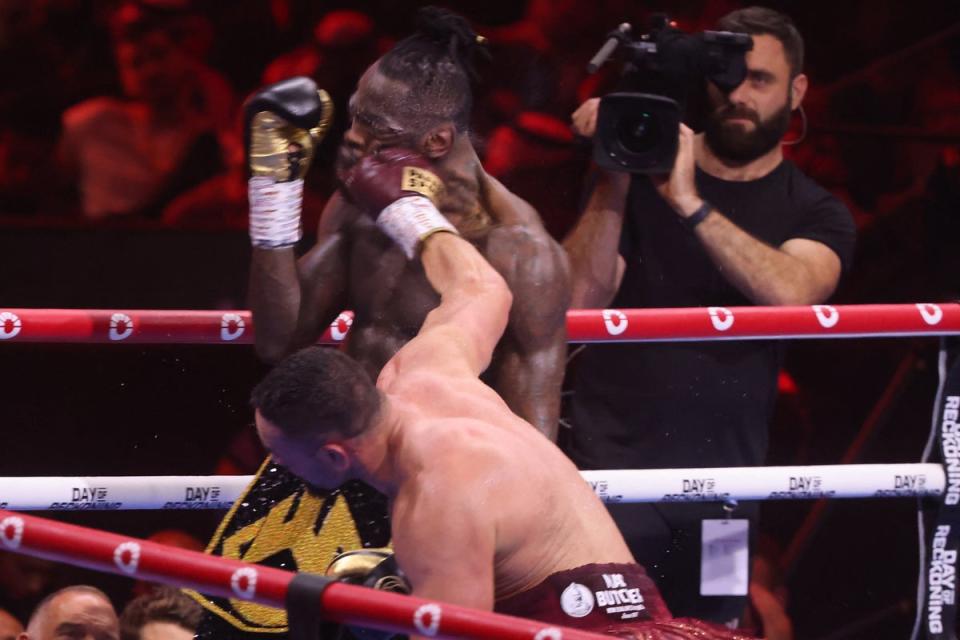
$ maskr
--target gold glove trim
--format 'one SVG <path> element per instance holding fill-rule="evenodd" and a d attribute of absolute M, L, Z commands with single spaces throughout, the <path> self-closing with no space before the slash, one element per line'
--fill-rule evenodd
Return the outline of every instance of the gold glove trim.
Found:
<path fill-rule="evenodd" d="M 332 123 L 335 111 L 333 101 L 327 92 L 322 89 L 318 89 L 318 94 L 321 104 L 321 114 L 320 119 L 317 125 L 310 129 L 310 134 L 313 139 L 315 144 L 319 144 L 324 138 Z"/>
<path fill-rule="evenodd" d="M 326 568 L 325 575 L 338 580 L 349 577 L 364 577 L 384 560 L 392 555 L 392 551 L 388 548 L 372 548 L 349 551 L 339 554 Z"/>
<path fill-rule="evenodd" d="M 419 167 L 404 166 L 401 181 L 401 189 L 404 191 L 411 191 L 427 197 L 436 205 L 439 195 L 443 188 L 443 183 L 437 175 L 430 171 Z"/>
<path fill-rule="evenodd" d="M 325 572 L 326 576 L 337 580 L 352 579 L 364 580 L 385 561 L 394 555 L 391 548 L 368 548 L 349 551 L 338 555 L 330 564 Z M 409 594 L 411 590 L 410 585 L 402 575 L 389 574 L 381 577 L 374 583 L 373 588 L 386 591 Z"/>

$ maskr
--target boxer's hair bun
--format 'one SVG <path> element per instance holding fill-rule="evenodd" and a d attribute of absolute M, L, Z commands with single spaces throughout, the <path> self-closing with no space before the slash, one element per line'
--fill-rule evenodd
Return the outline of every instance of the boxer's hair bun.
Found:
<path fill-rule="evenodd" d="M 477 57 L 490 58 L 485 44 L 486 40 L 477 34 L 464 17 L 441 7 L 429 6 L 418 10 L 416 23 L 417 33 L 415 37 L 430 42 L 446 50 L 452 60 L 462 67 L 471 79 L 477 79 L 476 64 Z"/>
<path fill-rule="evenodd" d="M 417 31 L 399 42 L 380 58 L 377 68 L 386 77 L 399 81 L 408 88 L 404 95 L 396 98 L 392 104 L 393 115 L 405 127 L 417 132 L 422 132 L 437 124 L 437 120 L 451 120 L 460 132 L 468 130 L 472 106 L 472 82 L 477 79 L 474 63 L 478 56 L 487 55 L 483 43 L 464 18 L 450 11 L 434 7 L 426 7 L 419 11 L 417 17 Z"/>

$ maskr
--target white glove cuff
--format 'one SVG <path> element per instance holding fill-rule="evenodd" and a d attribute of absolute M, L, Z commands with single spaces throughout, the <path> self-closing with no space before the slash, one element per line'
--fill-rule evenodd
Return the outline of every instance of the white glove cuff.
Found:
<path fill-rule="evenodd" d="M 287 182 L 276 182 L 273 178 L 262 176 L 249 178 L 248 185 L 249 211 L 249 230 L 253 247 L 271 249 L 294 246 L 302 236 L 301 219 L 303 188 L 303 180 L 299 179 Z"/>
<path fill-rule="evenodd" d="M 377 226 L 400 246 L 409 260 L 415 256 L 418 244 L 434 233 L 444 231 L 458 233 L 456 229 L 440 212 L 428 198 L 420 196 L 408 196 L 395 201 L 382 210 L 376 221 Z"/>

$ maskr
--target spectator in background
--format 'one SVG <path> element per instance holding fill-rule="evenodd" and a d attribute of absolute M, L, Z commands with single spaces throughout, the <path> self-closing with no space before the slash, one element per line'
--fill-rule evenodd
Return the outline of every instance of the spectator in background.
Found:
<path fill-rule="evenodd" d="M 66 584 L 62 565 L 58 565 L 48 560 L 6 552 L 0 552 L 0 606 L 22 620 L 26 620 L 45 595 Z"/>
<path fill-rule="evenodd" d="M 482 33 L 489 39 L 493 65 L 484 75 L 484 84 L 488 94 L 478 116 L 500 122 L 510 120 L 522 111 L 541 113 L 557 119 L 559 123 L 566 125 L 569 113 L 591 93 L 584 86 L 594 87 L 597 77 L 587 77 L 586 63 L 603 43 L 605 34 L 625 19 L 633 7 L 623 0 L 603 0 L 599 2 L 582 0 L 531 0 L 527 5 L 523 18 L 509 25 L 484 29 Z M 481 133 L 490 130 L 489 121 L 474 124 Z"/>
<path fill-rule="evenodd" d="M 98 640 L 119 640 L 119 626 L 115 611 L 108 597 L 100 590 L 88 585 L 75 585 L 57 591 L 45 598 L 37 607 L 31 616 L 25 632 L 21 633 L 18 640 L 54 640 L 62 638 L 94 638 Z"/>
<path fill-rule="evenodd" d="M 568 125 L 548 115 L 536 112 L 521 112 L 509 123 L 496 127 L 490 134 L 485 150 L 484 165 L 490 174 L 503 182 L 505 186 L 536 206 L 547 229 L 553 237 L 559 239 L 564 236 L 577 216 L 583 176 L 587 171 L 588 148 L 577 145 Z"/>
<path fill-rule="evenodd" d="M 367 15 L 355 10 L 342 9 L 329 12 L 319 19 L 313 30 L 313 41 L 281 56 L 269 64 L 263 76 L 263 84 L 270 84 L 296 76 L 308 76 L 329 93 L 334 102 L 335 117 L 330 130 L 315 154 L 322 166 L 332 166 L 342 136 L 350 124 L 347 105 L 360 77 L 369 65 L 375 61 L 381 52 L 373 20 Z M 328 197 L 334 188 L 331 172 L 310 172 L 308 179 Z"/>
<path fill-rule="evenodd" d="M 119 617 L 120 640 L 191 640 L 199 624 L 202 612 L 200 605 L 179 590 L 169 587 L 159 587 L 153 591 L 140 596 L 129 602 Z"/>
<path fill-rule="evenodd" d="M 102 8 L 92 3 L 65 2 L 50 0 L 7 0 L 0 3 L 0 97 L 0 215 L 56 215 L 72 204 L 75 198 L 70 185 L 61 183 L 48 169 L 50 158 L 54 156 L 59 134 L 59 123 L 64 109 L 82 98 L 112 90 L 114 78 L 109 49 L 100 27 Z"/>
<path fill-rule="evenodd" d="M 0 640 L 16 640 L 24 630 L 23 625 L 13 616 L 5 610 L 0 609 Z"/>
<path fill-rule="evenodd" d="M 195 537 L 182 530 L 170 528 L 161 530 L 153 533 L 146 540 L 171 547 L 193 551 L 201 552 L 205 549 L 203 543 Z M 133 595 L 138 597 L 149 594 L 158 588 L 159 584 L 139 580 L 134 584 L 133 591 Z"/>
<path fill-rule="evenodd" d="M 376 58 L 378 52 L 373 20 L 367 15 L 358 11 L 344 9 L 329 12 L 320 19 L 314 28 L 312 41 L 280 56 L 271 63 L 263 74 L 263 82 L 268 84 L 292 77 L 301 75 L 313 77 L 320 86 L 343 89 L 349 95 L 359 76 L 372 59 Z"/>
<path fill-rule="evenodd" d="M 929 180 L 926 194 L 927 200 L 924 212 L 924 239 L 927 274 L 927 280 L 933 288 L 928 294 L 936 299 L 955 300 L 960 294 L 960 285 L 957 281 L 957 275 L 960 271 L 960 253 L 956 250 L 957 240 L 960 235 L 960 144 L 943 148 L 940 161 Z"/>
<path fill-rule="evenodd" d="M 322 166 L 332 166 L 343 133 L 349 125 L 347 105 L 357 81 L 364 71 L 377 57 L 378 49 L 373 20 L 365 14 L 354 10 L 335 10 L 324 15 L 315 26 L 311 42 L 282 55 L 268 65 L 262 80 L 263 84 L 271 84 L 296 76 L 308 76 L 329 93 L 334 102 L 335 114 L 331 128 L 315 153 L 315 161 Z M 240 229 L 247 226 L 247 176 L 242 154 L 238 154 L 230 160 L 226 171 L 206 181 L 177 198 L 167 206 L 162 214 L 166 225 L 178 227 L 217 226 Z M 314 171 L 306 175 L 304 197 L 304 224 L 309 228 L 316 225 L 326 201 L 336 188 L 333 171 Z"/>
<path fill-rule="evenodd" d="M 123 98 L 99 97 L 87 100 L 64 112 L 60 155 L 63 166 L 76 176 L 84 216 L 92 221 L 118 215 L 159 216 L 163 206 L 177 194 L 211 176 L 223 169 L 224 158 L 240 151 L 239 141 L 225 129 L 233 121 L 234 95 L 224 79 L 195 56 L 197 42 L 184 32 L 190 17 L 176 10 L 126 2 L 110 17 L 113 46 L 124 94 Z"/>
<path fill-rule="evenodd" d="M 485 28 L 482 33 L 489 39 L 492 58 L 490 68 L 484 75 L 483 109 L 476 109 L 474 127 L 480 136 L 479 147 L 487 170 L 513 191 L 536 207 L 551 235 L 559 239 L 570 227 L 577 214 L 583 176 L 586 172 L 589 148 L 575 143 L 567 121 L 570 111 L 595 91 L 596 87 L 606 79 L 607 71 L 591 76 L 586 73 L 586 63 L 604 41 L 604 34 L 625 19 L 631 7 L 621 0 L 586 2 L 582 0 L 532 0 L 521 19 L 505 26 Z"/>

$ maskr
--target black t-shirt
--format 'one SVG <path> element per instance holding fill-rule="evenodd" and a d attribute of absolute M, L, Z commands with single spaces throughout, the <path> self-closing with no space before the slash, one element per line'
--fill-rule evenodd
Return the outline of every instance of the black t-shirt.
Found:
<path fill-rule="evenodd" d="M 584 468 L 634 468 L 744 466 L 763 464 L 768 444 L 767 428 L 774 404 L 781 351 L 780 343 L 771 341 L 729 341 L 717 342 L 590 344 L 579 357 L 575 378 L 572 411 L 574 426 L 570 449 L 572 457 Z M 627 265 L 613 308 L 720 306 L 741 306 L 753 304 L 722 276 L 697 238 L 684 227 L 675 212 L 659 197 L 647 177 L 634 177 L 628 198 L 620 251 Z M 727 182 L 698 170 L 696 180 L 700 196 L 749 234 L 775 247 L 792 238 L 814 239 L 833 249 L 846 269 L 852 257 L 855 230 L 850 213 L 840 201 L 800 172 L 792 162 L 784 161 L 772 172 L 756 181 Z"/>

